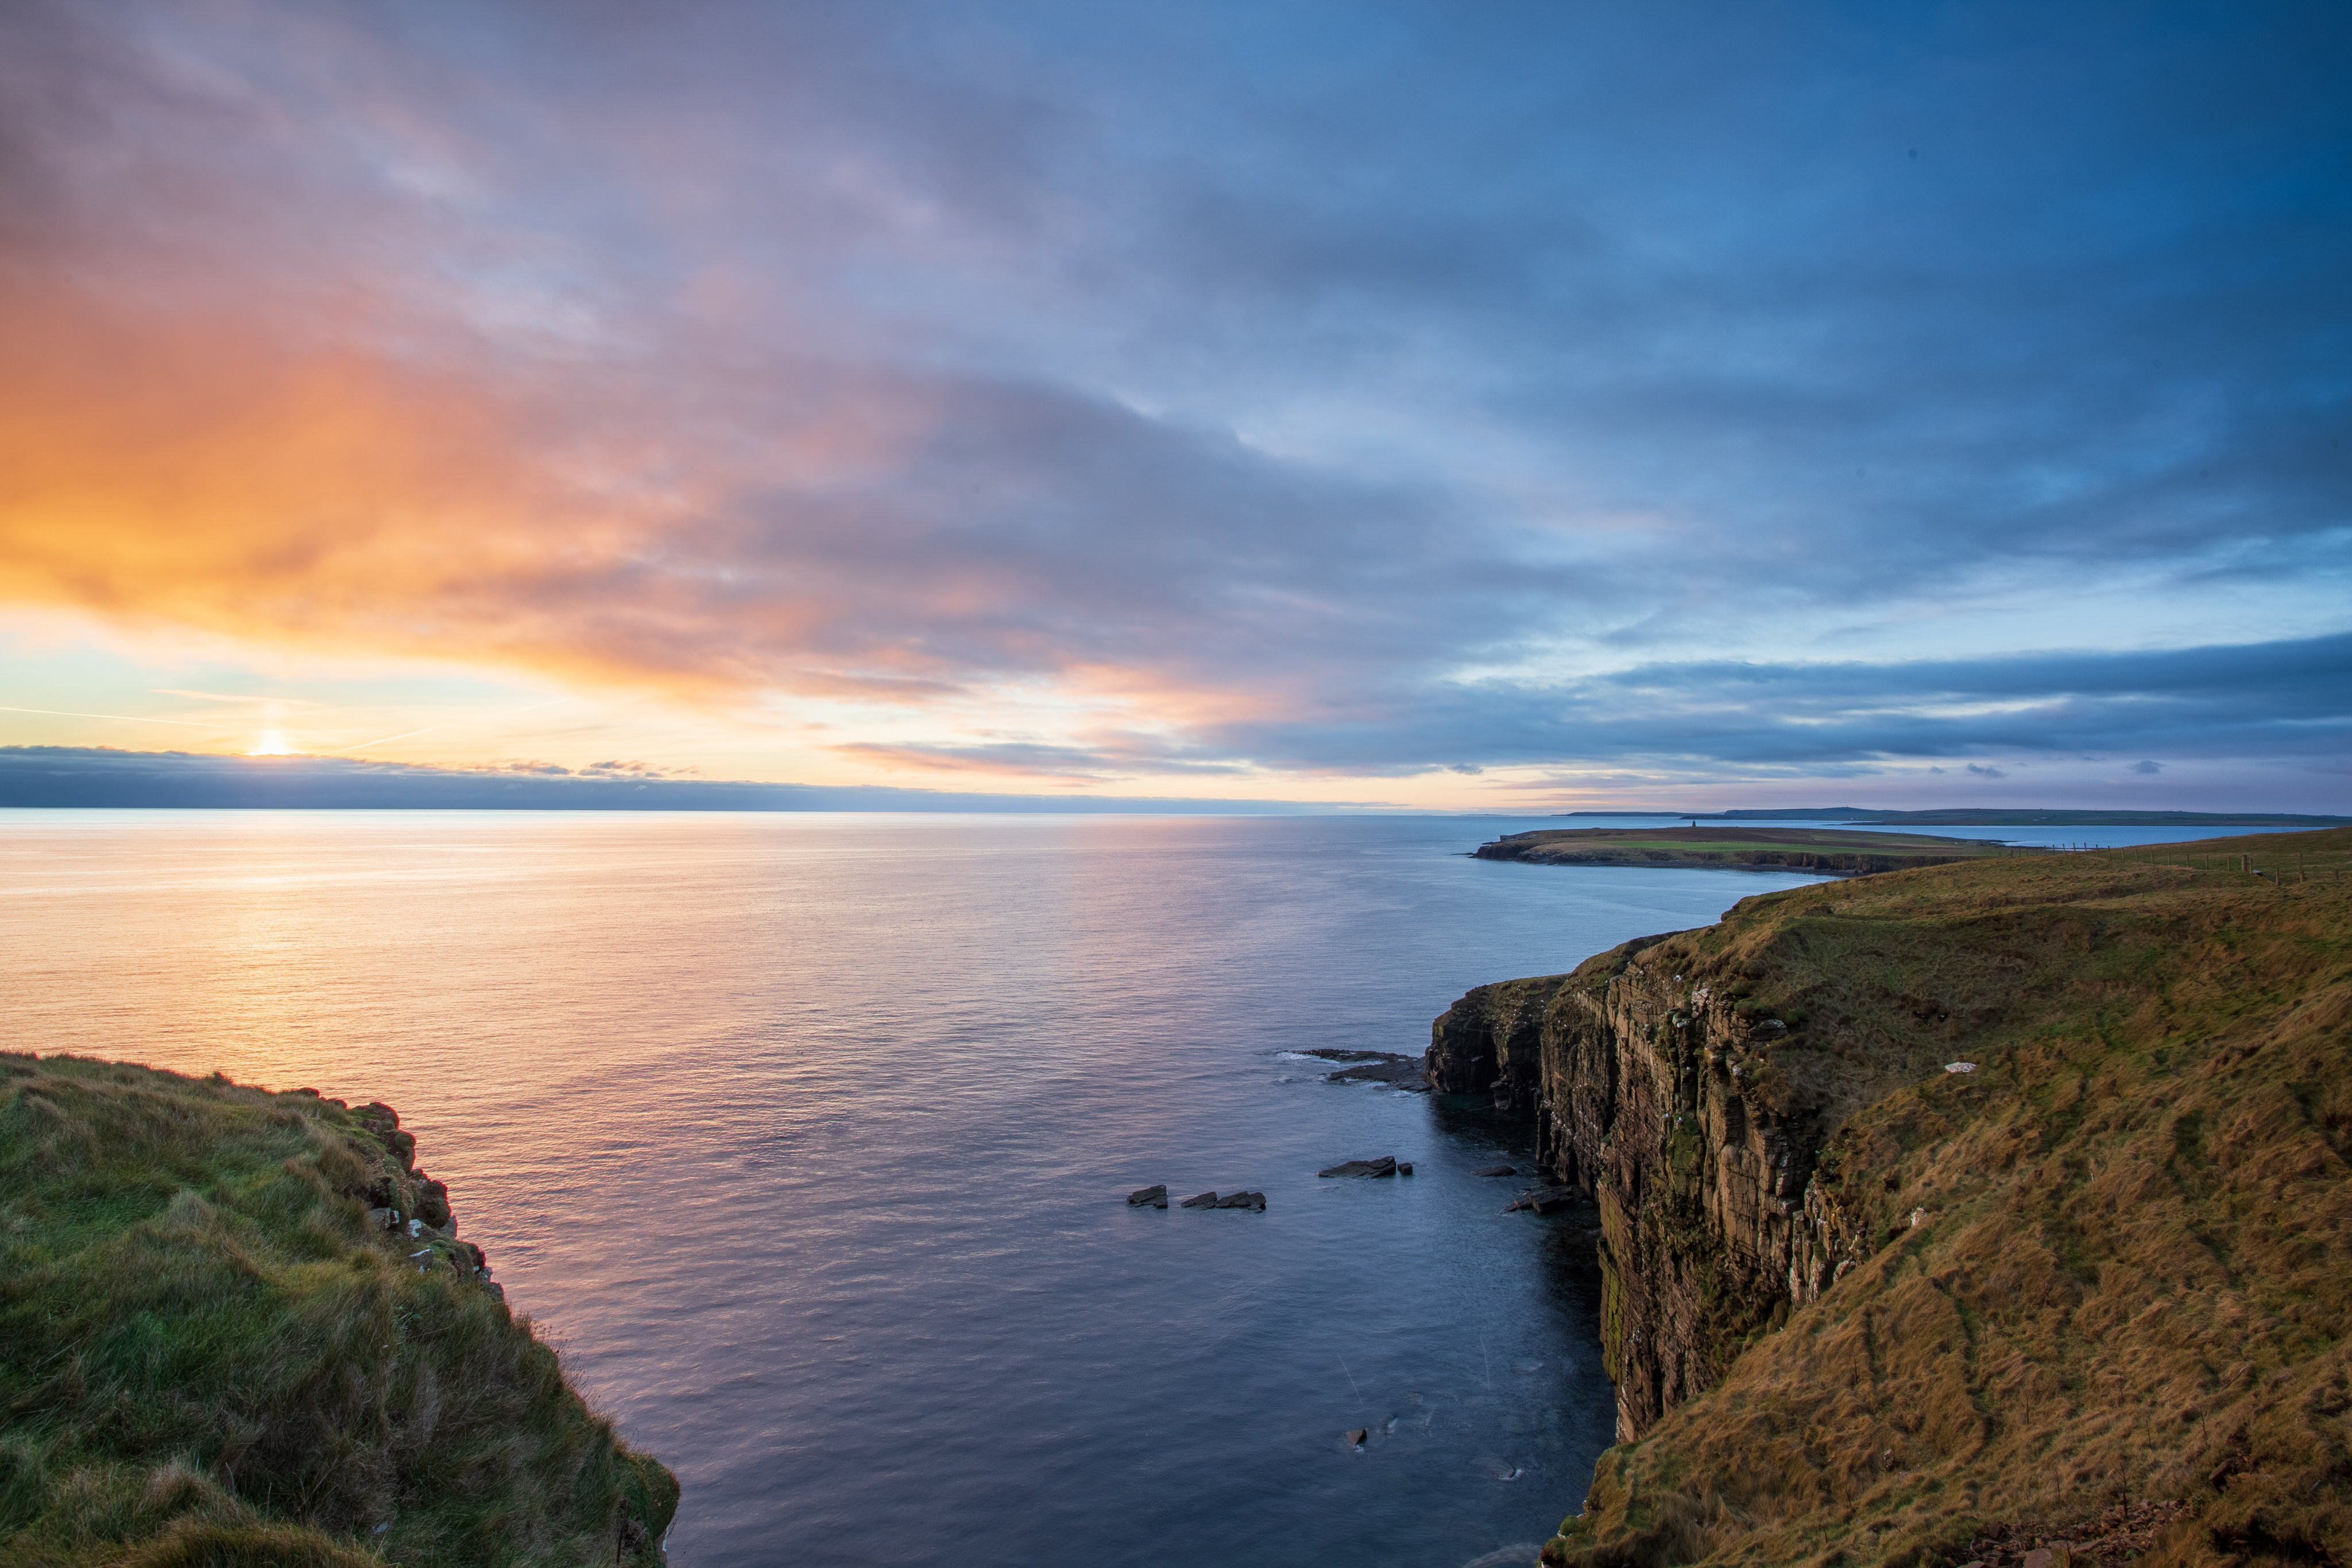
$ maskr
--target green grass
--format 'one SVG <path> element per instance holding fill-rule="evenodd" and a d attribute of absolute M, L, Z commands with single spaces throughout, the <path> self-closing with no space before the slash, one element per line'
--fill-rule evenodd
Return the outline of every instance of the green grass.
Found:
<path fill-rule="evenodd" d="M 387 1117 L 318 1099 L 78 1058 L 0 1054 L 0 1559 L 12 1568 L 389 1563 L 572 1564 L 656 1562 L 678 1488 L 660 1464 L 630 1451 L 566 1383 L 555 1356 L 475 1270 L 478 1257 L 449 1229 L 414 1240 L 369 1219 L 371 1206 L 438 1216 L 405 1159 L 409 1143 Z"/>

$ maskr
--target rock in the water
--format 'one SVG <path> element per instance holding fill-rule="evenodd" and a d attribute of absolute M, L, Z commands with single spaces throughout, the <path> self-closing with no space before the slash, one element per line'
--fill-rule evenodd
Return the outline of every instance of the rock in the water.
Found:
<path fill-rule="evenodd" d="M 1478 1177 L 1507 1177 L 1517 1174 L 1514 1166 L 1505 1164 L 1482 1168 L 1472 1174 Z"/>
<path fill-rule="evenodd" d="M 1400 1162 L 1396 1166 L 1396 1174 L 1402 1176 L 1411 1176 L 1413 1173 L 1413 1165 L 1409 1162 Z"/>
<path fill-rule="evenodd" d="M 1219 1202 L 1219 1195 L 1213 1190 L 1181 1201 L 1180 1207 L 1186 1209 L 1200 1208 L 1212 1208 L 1217 1207 Z"/>
<path fill-rule="evenodd" d="M 1556 1186 L 1522 1192 L 1504 1212 L 1526 1209 L 1540 1215 L 1549 1215 L 1574 1207 L 1579 1203 L 1580 1196 L 1574 1188 Z"/>
<path fill-rule="evenodd" d="M 1168 1190 L 1164 1183 L 1133 1192 L 1129 1195 L 1127 1201 L 1129 1206 L 1138 1207 L 1147 1206 L 1164 1210 L 1169 1207 Z"/>
<path fill-rule="evenodd" d="M 1397 1162 L 1392 1155 L 1370 1160 L 1352 1160 L 1318 1171 L 1318 1177 L 1383 1177 L 1394 1176 L 1397 1171 Z"/>
<path fill-rule="evenodd" d="M 1385 1057 L 1327 1074 L 1327 1080 L 1333 1082 L 1349 1082 L 1365 1081 L 1383 1082 L 1403 1089 L 1427 1091 L 1423 1060 L 1418 1057 Z"/>
<path fill-rule="evenodd" d="M 1263 1192 L 1244 1190 L 1229 1194 L 1218 1199 L 1214 1207 L 1221 1208 L 1235 1208 L 1263 1213 L 1267 1204 Z"/>
<path fill-rule="evenodd" d="M 1346 1439 L 1350 1446 L 1360 1448 L 1366 1443 L 1370 1435 L 1368 1429 L 1362 1428 L 1349 1429 L 1345 1435 Z"/>

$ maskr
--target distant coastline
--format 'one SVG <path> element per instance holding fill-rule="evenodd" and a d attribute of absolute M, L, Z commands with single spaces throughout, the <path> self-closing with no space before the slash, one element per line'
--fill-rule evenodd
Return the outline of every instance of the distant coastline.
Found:
<path fill-rule="evenodd" d="M 2044 809 L 1978 809 L 1961 808 L 1903 810 L 1845 807 L 1738 810 L 1713 812 L 1676 812 L 1648 810 L 1581 810 L 1554 814 L 1561 818 L 1643 818 L 1695 822 L 1795 821 L 1922 826 L 2268 827 L 2320 828 L 2352 825 L 2352 817 L 2284 813 Z"/>
<path fill-rule="evenodd" d="M 1594 865 L 1805 872 L 1834 876 L 1864 875 L 1970 860 L 2049 852 L 2037 848 L 2012 847 L 1998 841 L 1852 830 L 1706 826 L 1671 828 L 1535 830 L 1504 836 L 1473 851 L 1474 858 L 1560 865 Z"/>
<path fill-rule="evenodd" d="M 678 777 L 633 763 L 609 762 L 574 770 L 551 765 L 474 768 L 443 768 L 327 756 L 266 757 L 35 746 L 0 747 L 0 808 L 177 810 L 449 810 L 553 811 L 646 811 L 885 812 L 1287 815 L 1349 809 L 1344 806 L 1244 800 L 1024 795 L 866 786 L 829 786 Z"/>

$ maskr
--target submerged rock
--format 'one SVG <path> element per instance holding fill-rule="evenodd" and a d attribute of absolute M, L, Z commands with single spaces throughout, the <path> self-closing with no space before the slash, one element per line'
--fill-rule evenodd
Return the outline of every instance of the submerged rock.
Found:
<path fill-rule="evenodd" d="M 1419 1057 L 1369 1052 L 1353 1054 L 1371 1059 L 1325 1075 L 1329 1082 L 1378 1082 L 1402 1089 L 1423 1092 L 1428 1088 L 1423 1061 Z"/>
<path fill-rule="evenodd" d="M 1130 1193 L 1126 1200 L 1130 1207 L 1150 1207 L 1163 1210 L 1169 1207 L 1168 1189 L 1164 1184 L 1159 1184 Z"/>
<path fill-rule="evenodd" d="M 1507 1164 L 1503 1164 L 1482 1168 L 1473 1173 L 1476 1177 L 1507 1177 L 1517 1174 L 1514 1166 Z"/>
<path fill-rule="evenodd" d="M 1383 1177 L 1397 1175 L 1398 1165 L 1394 1156 L 1389 1155 L 1369 1160 L 1351 1160 L 1318 1171 L 1320 1177 Z"/>
<path fill-rule="evenodd" d="M 1575 1207 L 1581 1201 L 1581 1195 L 1572 1187 L 1551 1186 L 1522 1192 L 1506 1209 L 1506 1213 L 1525 1209 L 1541 1215 L 1549 1215 Z"/>

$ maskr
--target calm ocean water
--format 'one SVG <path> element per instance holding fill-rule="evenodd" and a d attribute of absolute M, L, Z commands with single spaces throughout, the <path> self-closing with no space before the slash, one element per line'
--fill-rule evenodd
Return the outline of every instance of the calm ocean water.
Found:
<path fill-rule="evenodd" d="M 11 1049 L 90 1053 L 395 1104 L 518 1309 L 532 1314 L 593 1400 L 686 1482 L 671 1556 L 683 1568 L 758 1564 L 1459 1564 L 1542 1539 L 1578 1506 L 1612 1419 L 1595 1343 L 1591 1244 L 1580 1224 L 1498 1213 L 1513 1185 L 1468 1173 L 1522 1152 L 1477 1108 L 1323 1078 L 1302 1048 L 1423 1049 L 1430 1019 L 1471 984 L 1561 969 L 1627 936 L 1706 923 L 1738 898 L 1805 879 L 1753 873 L 1515 866 L 1465 859 L 1478 841 L 1538 821 L 1373 818 L 1200 819 L 799 815 L 0 811 L 0 1026 Z M 1150 1183 L 1267 1192 L 1265 1214 L 1129 1210 L 1122 1195 Z M 1390 1152 L 1418 1165 L 1411 1180 L 1318 1181 L 1319 1166 Z"/>

